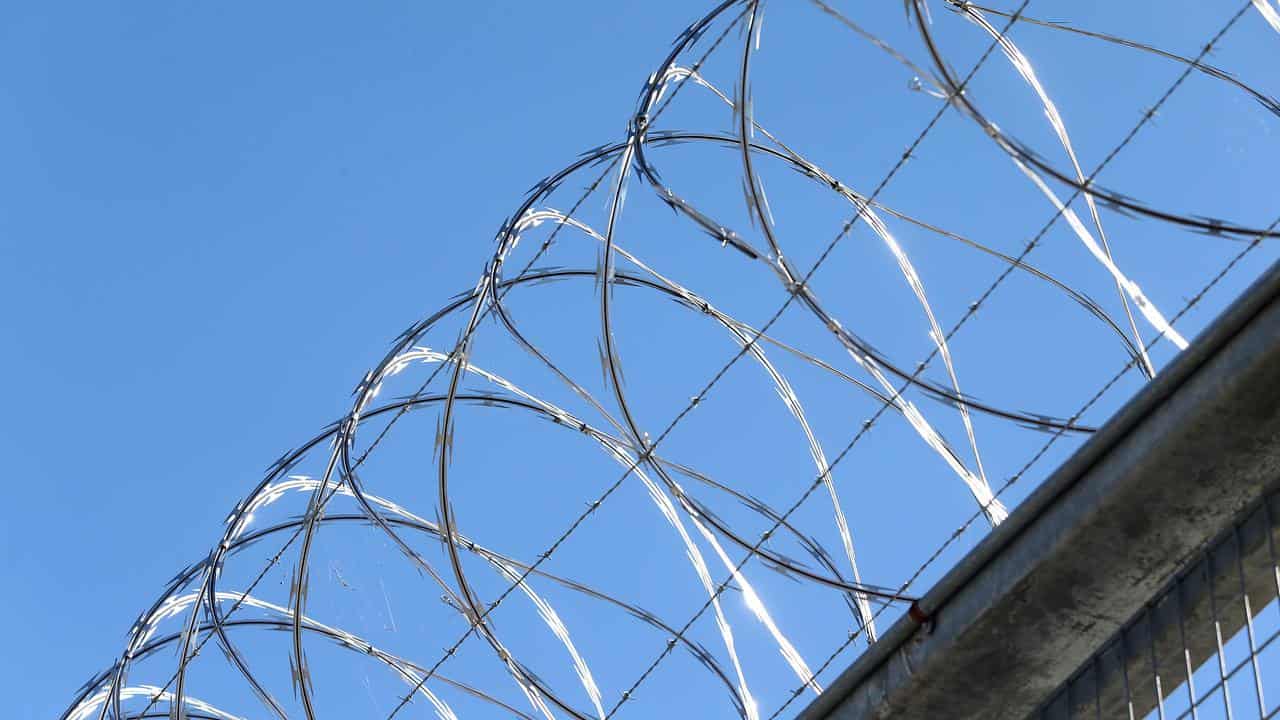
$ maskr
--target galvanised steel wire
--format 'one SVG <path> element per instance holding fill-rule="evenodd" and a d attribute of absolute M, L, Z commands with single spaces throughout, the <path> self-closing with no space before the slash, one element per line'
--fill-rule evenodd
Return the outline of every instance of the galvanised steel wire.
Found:
<path fill-rule="evenodd" d="M 86 683 L 63 718 L 152 717 L 238 717 L 189 688 L 188 669 L 211 638 L 224 653 L 230 670 L 260 701 L 259 713 L 291 717 L 238 635 L 252 629 L 281 629 L 289 636 L 289 671 L 298 708 L 308 720 L 325 715 L 316 700 L 309 644 L 322 639 L 381 664 L 410 689 L 389 710 L 392 717 L 411 702 L 423 701 L 441 718 L 457 717 L 448 694 L 460 694 L 514 717 L 608 718 L 632 701 L 641 685 L 678 649 L 688 653 L 721 690 L 726 711 L 753 720 L 762 714 L 723 597 L 729 588 L 742 597 L 752 621 L 800 682 L 771 717 L 806 690 L 821 692 L 818 676 L 859 635 L 874 642 L 878 615 L 912 602 L 905 590 L 979 516 L 995 526 L 1008 514 L 1000 497 L 1059 437 L 1091 433 L 1080 417 L 1121 377 L 1116 376 L 1078 412 L 1064 419 L 978 400 L 964 392 L 950 343 L 1014 270 L 1085 310 L 1130 358 L 1125 368 L 1155 374 L 1150 352 L 1157 340 L 1186 347 L 1174 323 L 1243 256 L 1280 232 L 1151 205 L 1103 187 L 1095 180 L 1193 72 L 1234 89 L 1280 117 L 1280 103 L 1234 76 L 1202 62 L 1224 33 L 1250 9 L 1274 27 L 1272 8 L 1255 0 L 1234 15 L 1194 59 L 1141 42 L 1024 16 L 1030 0 L 1007 12 L 956 0 L 944 3 L 990 37 L 986 49 L 963 77 L 957 76 L 935 37 L 934 21 L 924 0 L 908 0 L 905 8 L 928 58 L 929 71 L 828 3 L 813 3 L 831 18 L 918 74 L 915 86 L 942 100 L 937 111 L 877 186 L 867 195 L 801 154 L 755 119 L 752 98 L 752 58 L 759 48 L 765 8 L 759 0 L 726 0 L 688 28 L 649 79 L 622 141 L 593 149 L 538 184 L 498 233 L 496 249 L 476 287 L 405 331 L 357 387 L 351 411 L 300 448 L 285 454 L 234 511 L 222 538 L 207 558 L 180 573 L 135 624 L 120 659 Z M 460 531 L 450 483 L 458 413 L 462 406 L 502 408 L 533 416 L 584 436 L 624 469 L 533 561 L 490 548 Z M 831 472 L 889 409 L 970 493 L 978 511 L 897 590 L 862 580 L 848 518 Z M 881 202 L 882 192 L 952 107 L 990 139 L 1056 212 L 1017 257 Z M 316 536 L 321 527 L 371 526 L 438 590 L 466 630 L 429 665 L 308 614 Z M 748 357 L 766 376 L 807 443 L 817 476 L 785 511 L 658 450 L 674 429 L 703 403 L 739 360 Z M 1183 74 L 1092 172 L 1084 174 L 1065 120 L 1024 52 L 1008 32 L 1021 21 L 1183 64 Z M 682 625 L 621 596 L 542 567 L 632 477 L 669 526 L 706 598 Z M 651 292 L 712 321 L 739 347 L 653 439 L 635 410 L 636 397 L 626 389 L 615 328 L 617 287 Z M 786 300 L 757 330 L 618 242 L 626 192 L 633 184 L 648 187 L 680 220 L 775 275 Z M 886 247 L 927 324 L 932 350 L 912 370 L 850 330 L 812 288 L 814 275 L 859 222 Z M 1250 242 L 1177 316 L 1167 319 L 1113 256 L 1099 206 L 1148 221 Z M 599 364 L 611 400 L 606 401 L 519 329 L 511 312 L 512 289 L 593 279 L 598 299 Z M 607 703 L 592 665 L 538 581 L 621 611 L 666 640 L 660 652 Z M 919 271 L 885 218 L 928 230 L 1004 264 L 1004 270 L 945 334 Z M 813 670 L 746 573 L 751 561 L 844 598 L 854 628 L 839 649 Z M 855 211 L 804 273 L 787 254 L 755 162 L 767 158 L 832 193 Z M 417 409 L 436 412 L 435 505 L 425 515 L 369 491 L 359 473 L 398 421 Z M 752 233 L 742 232 L 665 181 L 653 153 L 680 145 L 730 148 L 737 154 Z M 991 121 L 969 90 L 970 81 L 990 59 L 1001 56 L 1033 92 L 1071 168 L 1057 166 Z M 829 461 L 810 416 L 773 352 L 858 390 L 880 406 L 839 454 Z M 566 654 L 586 705 L 524 663 L 494 624 L 494 613 L 517 591 L 533 605 L 540 622 Z M 1100 303 L 1025 259 L 1060 217 L 1115 288 L 1126 319 L 1119 323 Z M 1052 437 L 1024 468 L 993 492 L 980 453 L 976 416 L 1046 431 Z M 577 411 L 478 363 L 473 341 L 491 318 L 510 340 L 583 406 Z M 732 132 L 666 130 L 655 124 L 684 87 L 694 87 L 733 111 Z M 806 310 L 846 357 L 831 360 L 770 333 L 792 304 Z M 792 515 L 821 487 L 826 489 L 840 553 L 833 553 Z M 268 539 L 285 541 L 241 590 L 220 589 L 228 562 Z M 564 231 L 598 247 L 595 268 L 536 267 Z M 447 666 L 473 637 L 486 648 L 502 671 L 478 681 L 449 676 Z M 739 503 L 769 528 L 758 535 L 723 518 L 683 482 L 714 489 Z M 955 450 L 934 420 L 907 397 L 912 392 L 943 400 L 958 417 L 968 451 Z M 708 76 L 703 65 L 738 30 L 742 30 L 731 91 L 724 91 Z M 254 594 L 298 539 L 286 603 Z M 138 664 L 176 649 L 176 668 L 164 684 L 129 684 Z M 381 389 L 422 364 L 434 366 L 411 395 L 377 405 Z M 546 226 L 552 231 L 514 277 L 504 277 L 504 267 L 523 238 Z M 561 187 L 596 165 L 605 166 L 565 213 L 553 208 Z M 606 213 L 599 228 L 579 216 L 579 209 L 612 176 Z M 714 652 L 689 636 L 694 624 L 710 609 L 721 648 Z M 457 339 L 447 350 L 432 349 L 423 339 L 461 318 Z M 291 497 L 308 497 L 302 515 L 270 520 L 273 505 Z M 299 462 L 328 447 L 322 474 L 293 475 Z M 781 535 L 808 554 L 816 566 L 793 559 L 770 546 Z M 502 582 L 501 592 L 483 593 L 475 571 L 478 562 Z M 439 570 L 420 549 L 423 537 L 444 553 L 450 567 Z M 945 381 L 928 380 L 922 373 L 937 358 L 945 368 Z M 380 425 L 375 438 L 357 453 L 360 431 Z M 520 693 L 509 699 L 497 686 L 502 674 Z M 1156 340 L 1144 345 L 1138 318 L 1155 330 Z M 1087 221 L 1070 207 L 1079 197 L 1088 208 Z M 729 574 L 716 584 L 712 568 L 717 562 Z M 861 380 L 838 368 L 850 359 Z M 735 546 L 746 554 L 735 563 L 728 553 Z"/>

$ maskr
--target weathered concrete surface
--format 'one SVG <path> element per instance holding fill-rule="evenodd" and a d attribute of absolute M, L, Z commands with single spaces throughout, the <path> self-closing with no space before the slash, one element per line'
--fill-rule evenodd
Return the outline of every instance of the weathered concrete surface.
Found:
<path fill-rule="evenodd" d="M 1071 695 L 1056 698 L 1046 714 L 1050 718 L 1129 718 L 1130 706 L 1134 717 L 1142 718 L 1156 708 L 1157 699 L 1185 693 L 1186 667 L 1197 668 L 1216 654 L 1219 629 L 1225 641 L 1246 625 L 1246 606 L 1254 617 L 1280 594 L 1280 578 L 1277 574 L 1277 549 L 1280 545 L 1280 491 L 1274 489 L 1198 556 L 1178 570 L 1178 580 L 1150 602 L 1079 674 Z M 1160 686 L 1153 681 L 1158 672 Z"/>
<path fill-rule="evenodd" d="M 1280 476 L 1280 266 L 1273 266 L 1172 364 L 1130 402 L 918 603 L 935 620 L 928 630 L 905 616 L 798 716 L 803 720 L 1024 718 L 1036 708 L 1171 579 L 1188 556 L 1214 537 Z"/>

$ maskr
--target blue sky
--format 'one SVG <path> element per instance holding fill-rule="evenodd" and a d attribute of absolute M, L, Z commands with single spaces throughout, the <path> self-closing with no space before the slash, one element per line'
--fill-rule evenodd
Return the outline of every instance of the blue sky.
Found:
<path fill-rule="evenodd" d="M 638 94 L 678 33 L 703 10 L 680 3 L 382 4 L 346 8 L 293 4 L 68 3 L 12 7 L 1 31 L 0 135 L 5 161 L 0 177 L 0 333 L 11 408 L 0 448 L 9 460 L 11 507 L 3 530 L 4 695 L 23 717 L 56 717 L 81 683 L 120 651 L 131 623 L 171 577 L 216 544 L 229 510 L 261 479 L 264 466 L 350 409 L 351 391 L 404 327 L 473 286 L 494 249 L 493 236 L 533 183 L 591 147 L 623 139 Z M 769 3 L 752 86 L 757 120 L 853 188 L 869 194 L 940 103 L 909 88 L 910 73 L 805 3 Z M 1276 118 L 1234 89 L 1195 76 L 1175 95 L 1100 181 L 1155 207 L 1263 226 L 1275 220 Z M 465 410 L 459 421 L 454 501 L 464 532 L 529 560 L 621 470 L 610 460 L 521 417 Z M 1120 346 L 1070 300 L 1018 276 L 952 346 L 966 391 L 1000 406 L 1068 416 L 1126 361 Z M 975 509 L 963 487 L 898 417 L 887 418 L 837 471 L 866 582 L 896 586 Z M 950 110 L 880 197 L 887 205 L 1016 254 L 1053 209 L 973 123 Z M 807 448 L 765 377 L 738 369 L 669 442 L 670 455 L 785 508 L 813 476 Z M 346 618 L 426 664 L 458 634 L 438 596 L 372 528 L 334 530 L 313 566 L 316 617 Z M 1183 70 L 1180 65 L 1043 29 L 1020 27 L 1014 34 L 1062 110 L 1084 166 L 1092 169 Z M 633 482 L 618 504 L 567 548 L 558 568 L 629 595 L 679 625 L 702 601 L 679 546 Z M 736 348 L 669 303 L 621 290 L 616 330 L 639 423 L 655 436 Z M 717 246 L 633 181 L 619 237 L 629 250 L 758 327 L 786 297 L 771 274 Z M 840 245 L 813 281 L 845 325 L 909 369 L 932 347 L 919 311 L 885 247 L 865 228 Z M 1117 260 L 1170 316 L 1243 245 L 1104 211 Z M 512 293 L 516 319 L 599 397 L 613 399 L 598 371 L 598 295 L 589 280 Z M 1032 1 L 1027 12 L 1193 55 L 1236 8 L 1184 1 L 1120 8 Z M 686 145 L 652 150 L 665 180 L 763 247 L 742 203 L 740 168 L 732 148 Z M 1001 269 L 946 240 L 891 220 L 947 328 Z M 778 231 L 793 262 L 807 270 L 849 213 L 820 188 L 761 160 Z M 617 695 L 664 641 L 565 596 L 560 612 L 582 639 L 607 699 Z M 837 597 L 747 566 L 812 665 L 820 663 L 849 627 Z M 369 485 L 433 519 L 432 416 L 411 419 L 369 473 Z M 992 118 L 1060 167 L 1066 162 L 1034 97 L 998 55 L 974 80 L 973 94 Z M 830 458 L 876 405 L 796 362 L 786 367 Z M 1280 37 L 1249 13 L 1208 59 L 1266 94 L 1280 95 L 1272 63 Z M 1122 317 L 1113 284 L 1060 222 L 1031 260 Z M 474 361 L 567 406 L 575 398 L 487 322 Z M 561 647 L 537 627 L 528 608 L 501 621 L 540 674 L 586 708 Z M 1014 472 L 1047 437 L 985 416 L 975 420 L 993 486 Z M 765 706 L 796 684 L 734 595 L 745 657 L 766 658 L 755 672 Z M 658 127 L 732 134 L 733 116 L 712 94 L 689 88 Z M 1179 327 L 1189 337 L 1277 256 L 1273 245 L 1261 245 Z M 838 6 L 922 63 L 928 61 L 896 2 L 868 9 Z M 938 6 L 936 31 L 962 74 L 989 41 L 977 28 Z M 385 712 L 395 681 L 362 666 L 351 677 L 360 693 L 328 698 L 351 713 Z M 842 355 L 810 314 L 790 308 L 777 334 L 831 359 Z M 636 717 L 659 711 L 695 665 L 685 656 L 655 678 Z M 706 77 L 731 94 L 743 39 L 735 32 L 707 65 Z M 956 448 L 968 448 L 954 410 L 916 398 Z M 593 269 L 595 245 L 579 237 L 546 263 Z M 1084 420 L 1097 424 L 1141 384 L 1133 373 Z M 828 503 L 798 516 L 835 552 Z M 284 641 L 270 640 L 259 663 L 286 668 L 276 697 L 289 698 Z M 202 688 L 247 696 L 236 677 L 208 668 Z M 485 683 L 484 649 L 476 645 L 458 671 Z M 738 504 L 707 498 L 728 521 L 755 528 Z M 574 178 L 552 204 L 566 210 L 595 171 Z M 1030 475 L 1041 479 L 1079 440 L 1059 445 Z M 584 204 L 584 220 L 603 229 L 605 194 Z M 975 529 L 925 577 L 933 577 L 982 535 Z M 719 639 L 705 617 L 695 635 L 711 649 Z M 426 340 L 446 351 L 457 324 Z M 688 701 L 722 715 L 720 695 Z M 348 661 L 317 646 L 313 663 Z M 512 259 L 519 268 L 537 245 L 530 239 Z M 237 699 L 230 704 L 256 718 L 261 708 Z M 1158 368 L 1173 355 L 1163 344 L 1152 354 Z M 841 370 L 869 381 L 844 354 Z M 409 378 L 388 393 L 413 392 Z"/>

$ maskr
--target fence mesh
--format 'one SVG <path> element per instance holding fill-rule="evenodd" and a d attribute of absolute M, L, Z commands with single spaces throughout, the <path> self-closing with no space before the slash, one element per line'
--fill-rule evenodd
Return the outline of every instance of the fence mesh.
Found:
<path fill-rule="evenodd" d="M 1280 516 L 1280 490 L 1273 490 L 1242 514 L 1238 522 L 1184 563 L 1182 571 L 1062 686 L 1036 715 L 1041 720 L 1064 720 L 1112 718 L 1175 720 L 1248 720 L 1280 715 L 1280 568 L 1277 553 L 1277 520 Z M 1144 552 L 1139 548 L 1116 548 L 1120 552 Z"/>

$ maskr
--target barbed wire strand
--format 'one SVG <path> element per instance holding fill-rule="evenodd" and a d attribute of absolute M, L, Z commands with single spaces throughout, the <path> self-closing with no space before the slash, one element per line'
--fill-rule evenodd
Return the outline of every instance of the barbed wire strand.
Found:
<path fill-rule="evenodd" d="M 1234 256 L 1170 319 L 1170 323 L 1175 323 L 1198 304 L 1208 292 L 1220 282 L 1236 265 L 1261 244 L 1267 235 L 1259 235 Z M 969 516 L 913 573 L 898 589 L 903 593 L 953 544 L 983 515 L 981 509 Z M 999 498 L 1025 475 L 1063 435 L 1065 431 L 1057 430 L 1050 438 L 1027 462 L 995 491 L 993 500 Z M 1126 374 L 1137 366 L 1136 358 L 1131 359 L 1085 403 L 1071 418 L 1078 419 L 1103 397 Z M 813 680 L 856 639 L 857 633 L 851 632 L 849 636 L 819 667 L 813 674 Z M 802 685 L 789 695 L 789 699 L 767 719 L 774 720 L 807 686 Z M 1159 331 L 1145 347 L 1148 351 L 1163 339 L 1164 333 Z M 1268 233 L 1280 227 L 1280 216 L 1265 229 Z M 877 612 L 877 616 L 883 612 L 883 608 Z"/>
<path fill-rule="evenodd" d="M 387 717 L 391 720 L 415 695 L 444 663 L 482 626 L 489 615 L 557 550 L 624 482 L 643 463 L 657 461 L 656 449 L 709 393 L 739 360 L 752 350 L 802 293 L 809 297 L 807 285 L 818 270 L 869 209 L 952 105 L 961 106 L 964 101 L 962 96 L 972 79 L 1020 19 L 1031 0 L 1024 0 L 1013 13 L 1002 13 L 1008 20 L 960 83 L 953 85 L 953 93 L 944 97 L 939 108 L 863 204 L 859 204 L 854 214 L 827 245 L 811 268 L 799 281 L 788 285 L 786 299 L 759 330 L 750 330 L 750 337 L 731 358 L 716 371 L 697 394 L 678 412 L 652 442 L 646 438 L 634 446 L 636 456 L 621 475 L 579 515 L 533 563 L 528 564 L 513 582 L 478 614 L 468 614 L 469 627 L 422 676 L 416 684 Z M 1030 240 L 1020 253 L 970 305 L 944 336 L 943 342 L 938 342 L 894 395 L 884 399 L 873 415 L 861 425 L 853 437 L 800 496 L 761 536 L 723 582 L 718 585 L 692 617 L 674 633 L 661 652 L 628 688 L 604 716 L 603 720 L 610 718 L 633 697 L 639 688 L 672 652 L 676 644 L 731 585 L 738 572 L 788 519 L 824 482 L 828 482 L 834 470 L 893 404 L 894 399 L 906 391 L 940 353 L 945 352 L 944 346 L 990 298 L 1012 272 L 1042 241 L 1048 232 L 1081 195 L 1093 195 L 1091 188 L 1094 180 L 1132 141 L 1143 127 L 1151 122 L 1160 109 L 1234 24 L 1248 11 L 1252 3 L 1246 3 L 1202 48 L 1199 55 L 1191 61 L 1175 81 L 1141 117 L 1139 121 L 1107 155 L 1092 173 L 1078 184 L 1068 198 Z M 895 593 L 889 593 L 888 600 L 912 600 L 903 593 L 953 544 L 1047 453 L 1050 448 L 1131 369 L 1138 366 L 1138 357 L 1145 357 L 1145 351 L 1134 357 L 1113 377 L 1064 425 L 1058 428 L 1045 444 L 985 502 L 980 501 L 978 510 L 938 547 Z M 450 352 L 427 377 L 410 398 L 381 429 L 356 461 L 352 469 L 360 467 L 387 436 L 397 421 L 413 406 L 443 369 L 458 362 L 474 331 L 493 309 L 498 308 L 508 294 L 552 245 L 558 233 L 567 223 L 557 223 L 550 236 L 505 289 L 498 287 L 489 307 L 478 309 L 480 319 L 468 327 Z M 697 77 L 697 71 L 749 12 L 754 23 L 760 4 L 758 0 L 745 0 L 743 10 L 731 21 L 692 67 L 692 72 L 680 78 L 673 91 L 656 109 L 652 116 L 645 119 L 644 127 L 658 117 L 672 102 L 690 77 Z M 1255 249 L 1280 223 L 1278 219 L 1260 233 L 1194 296 L 1187 303 L 1170 321 L 1175 322 L 1183 317 L 1247 255 Z M 303 531 L 301 525 L 261 570 L 228 612 L 214 621 L 221 623 L 235 613 Z M 611 160 L 563 216 L 570 219 L 628 154 L 620 152 Z M 887 601 L 868 621 L 860 621 L 860 629 L 849 633 L 848 637 L 808 679 L 813 681 L 877 618 L 894 605 Z M 152 698 L 142 712 L 143 716 L 162 699 L 167 689 L 180 677 L 187 663 L 197 656 L 207 641 L 217 633 L 207 632 L 188 656 L 184 654 L 174 675 Z M 316 495 L 321 500 L 308 511 L 318 515 L 343 485 L 344 480 L 334 484 L 329 493 Z M 803 683 L 769 718 L 774 718 L 793 702 L 810 683 Z M 736 112 L 745 112 L 750 103 L 749 93 L 744 85 L 740 103 L 734 103 Z M 812 0 L 824 11 L 840 20 L 841 14 L 818 0 Z M 943 0 L 957 9 L 965 10 L 969 3 L 958 0 Z M 643 132 L 637 130 L 627 143 L 644 143 Z M 1145 348 L 1150 349 L 1167 334 L 1168 330 L 1159 332 Z M 349 442 L 355 435 L 348 437 L 340 428 L 336 442 Z M 181 687 L 179 683 L 179 700 L 168 701 L 180 706 Z M 604 292 L 608 292 L 611 279 L 606 278 Z M 686 507 L 685 511 L 697 517 L 694 509 Z M 112 680 L 109 688 L 116 691 L 116 680 Z M 477 295 L 474 302 L 483 302 L 483 295 Z M 217 572 L 217 567 L 210 567 L 205 572 Z M 454 537 L 446 537 L 444 542 L 454 542 Z M 618 182 L 626 182 L 624 173 Z M 129 660 L 128 654 L 121 662 Z"/>
<path fill-rule="evenodd" d="M 824 477 L 820 475 L 818 481 L 814 482 L 769 530 L 762 534 L 761 539 L 743 559 L 731 574 L 719 587 L 715 594 L 703 604 L 677 635 L 678 639 L 710 607 L 714 599 L 728 587 L 734 574 L 744 566 L 754 553 L 788 517 L 816 491 Z M 1113 150 L 1106 155 L 1104 159 L 1084 184 L 1085 186 L 1113 160 L 1123 149 L 1129 145 L 1142 127 L 1153 117 L 1155 113 L 1183 83 L 1193 70 L 1195 66 L 1188 66 L 1158 100 L 1151 110 L 1145 113 L 1139 121 Z M 1007 23 L 1000 33 L 1000 37 L 994 40 L 958 88 L 962 92 L 999 43 L 1021 16 L 1031 0 L 1025 0 L 1010 16 Z M 870 197 L 868 204 L 874 201 L 880 192 L 936 123 L 950 105 L 949 97 L 930 122 Z M 991 295 L 1017 265 L 1011 263 L 997 278 L 988 289 L 981 294 L 978 300 L 970 305 L 962 317 L 947 335 L 948 341 Z M 864 424 L 840 453 L 832 460 L 826 474 L 830 473 L 843 459 L 858 441 L 891 405 L 887 403 L 882 403 L 872 419 Z M 606 720 L 631 696 L 648 675 L 652 673 L 661 662 L 670 652 L 673 646 L 669 642 L 659 656 L 623 694 L 622 698 L 606 716 Z M 1018 263 L 1029 254 L 1052 225 L 1082 192 L 1078 188 L 1033 239 L 1016 259 Z M 1203 47 L 1200 54 L 1196 59 L 1196 63 L 1210 52 L 1213 47 L 1250 7 L 1250 3 L 1246 3 Z M 925 365 L 940 353 L 936 345 L 922 363 L 918 365 L 913 378 L 923 372 Z M 965 528 L 984 513 L 996 500 L 999 493 L 980 508 L 966 524 Z M 807 282 L 809 278 L 826 257 L 825 252 L 806 276 L 801 285 Z M 1265 233 L 1256 238 L 1244 252 L 1246 253 L 1258 244 L 1265 237 Z M 763 326 L 761 332 L 766 331 L 783 311 L 779 310 L 771 320 Z M 1052 438 L 1053 443 L 1067 431 L 1063 428 L 1056 431 Z M 1082 412 L 1072 417 L 1066 425 L 1069 426 L 1079 419 Z M 1134 366 L 1136 361 L 1132 358 L 1125 367 L 1124 373 Z M 1046 452 L 1052 443 L 1048 443 L 1036 457 Z M 886 605 L 876 612 L 877 616 L 881 614 L 890 606 Z M 1119 380 L 1118 376 L 1104 387 L 1108 388 Z M 843 235 L 844 230 L 829 247 L 827 252 Z M 1096 402 L 1096 398 L 1089 402 L 1085 409 Z M 1013 482 L 1007 482 L 1001 490 L 1010 486 Z M 851 642 L 857 634 L 852 634 L 847 642 Z M 899 391 L 905 390 L 909 383 L 905 383 Z M 1231 266 L 1238 262 L 1238 258 L 1231 262 Z M 788 299 L 795 299 L 794 291 Z M 905 592 L 905 585 L 898 593 Z M 1274 229 L 1275 223 L 1266 231 Z M 845 228 L 851 226 L 852 220 Z M 1163 337 L 1163 332 L 1157 339 Z M 1019 474 L 1025 472 L 1025 467 Z"/>
<path fill-rule="evenodd" d="M 412 400 L 420 397 L 438 374 L 456 358 L 459 351 L 465 345 L 474 329 L 461 337 L 445 361 L 440 362 L 413 394 L 387 423 L 353 465 L 358 468 L 387 435 L 392 427 L 413 405 Z M 222 617 L 223 622 L 236 612 L 257 585 L 303 532 L 305 526 L 299 526 L 250 584 L 240 597 Z M 572 217 L 581 206 L 599 187 L 617 165 L 618 159 L 614 158 L 584 191 L 566 213 L 566 217 Z M 152 701 L 141 711 L 144 716 L 163 696 L 177 678 L 183 664 L 190 662 L 214 634 L 210 632 L 203 637 L 188 657 L 153 697 Z M 567 225 L 557 224 L 546 241 L 517 274 L 517 279 L 525 276 L 551 245 L 556 235 Z M 700 67 L 741 20 L 745 12 L 732 20 L 693 67 L 695 71 Z M 685 82 L 681 79 L 654 114 L 655 119 L 673 102 Z M 318 505 L 321 510 L 340 489 L 342 483 L 336 483 Z M 518 587 L 536 567 L 537 562 L 525 570 L 518 581 L 513 584 L 503 596 Z M 500 300 L 517 286 L 513 282 L 504 290 Z M 438 663 L 424 677 L 424 681 L 438 667 Z M 408 694 L 410 698 L 418 691 L 420 685 Z M 492 309 L 485 309 L 486 315 Z"/>

